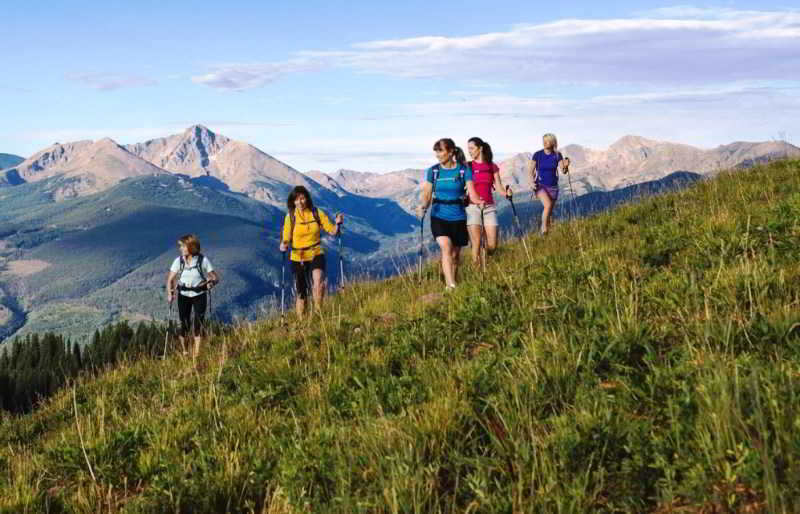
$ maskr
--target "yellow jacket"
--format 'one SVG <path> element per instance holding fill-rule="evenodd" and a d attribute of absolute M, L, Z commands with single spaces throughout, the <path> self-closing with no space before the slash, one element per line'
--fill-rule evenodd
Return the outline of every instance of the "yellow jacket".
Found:
<path fill-rule="evenodd" d="M 295 221 L 294 234 L 291 234 L 291 218 L 288 212 L 285 217 L 283 226 L 282 241 L 289 242 L 291 251 L 290 260 L 298 262 L 310 261 L 315 257 L 325 252 L 321 244 L 321 229 L 323 228 L 332 235 L 336 232 L 336 228 L 321 209 L 316 209 L 322 226 L 320 227 L 309 208 L 302 211 L 295 210 Z"/>

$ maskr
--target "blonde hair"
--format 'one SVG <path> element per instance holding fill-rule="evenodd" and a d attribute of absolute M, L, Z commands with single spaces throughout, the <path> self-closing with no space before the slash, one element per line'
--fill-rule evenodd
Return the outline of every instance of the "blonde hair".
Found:
<path fill-rule="evenodd" d="M 178 242 L 185 245 L 190 255 L 195 255 L 199 254 L 200 250 L 200 244 L 198 238 L 193 234 L 189 234 L 179 237 Z"/>
<path fill-rule="evenodd" d="M 547 133 L 543 135 L 543 140 L 547 139 L 551 139 L 552 140 L 554 145 L 554 149 L 557 150 L 558 146 L 558 144 L 557 137 L 552 133 Z"/>

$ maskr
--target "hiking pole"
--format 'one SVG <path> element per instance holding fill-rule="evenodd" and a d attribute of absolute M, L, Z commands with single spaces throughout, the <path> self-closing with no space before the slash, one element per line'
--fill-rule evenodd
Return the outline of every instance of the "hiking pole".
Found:
<path fill-rule="evenodd" d="M 515 224 L 519 233 L 519 236 L 523 244 L 526 254 L 529 260 L 530 258 L 530 254 L 520 223 L 513 200 L 513 196 L 507 196 L 512 208 L 514 224 Z M 506 186 L 507 192 L 510 186 Z"/>
<path fill-rule="evenodd" d="M 424 251 L 424 222 L 425 216 L 427 212 L 427 207 L 424 207 L 422 213 L 420 220 L 420 241 L 419 245 L 418 268 L 418 277 L 420 284 L 422 281 L 422 271 Z"/>
<path fill-rule="evenodd" d="M 207 301 L 205 321 L 205 328 L 207 333 L 207 337 L 213 337 L 212 312 L 212 297 L 211 290 L 214 285 L 207 283 L 206 287 Z"/>
<path fill-rule="evenodd" d="M 481 226 L 480 249 L 480 255 L 482 268 L 482 272 L 486 272 L 486 235 L 484 218 L 484 214 L 485 204 L 480 207 L 481 221 Z"/>
<path fill-rule="evenodd" d="M 169 301 L 168 313 L 168 317 L 165 329 L 164 352 L 163 350 L 162 360 L 166 359 L 167 349 L 167 344 L 169 335 L 170 327 L 172 320 L 172 305 L 173 305 L 172 301 Z"/>
<path fill-rule="evenodd" d="M 345 286 L 345 280 L 342 247 L 342 237 L 341 239 L 342 232 L 342 228 L 343 222 L 338 224 L 338 233 L 337 235 L 339 251 L 340 276 L 340 289 L 343 289 Z"/>
<path fill-rule="evenodd" d="M 571 174 L 567 168 L 567 170 L 568 182 L 570 191 L 572 198 L 572 217 L 570 221 L 571 221 L 575 218 L 575 214 L 577 207 L 574 190 L 572 184 L 571 178 Z"/>
<path fill-rule="evenodd" d="M 281 319 L 282 323 L 284 321 L 285 309 L 285 278 L 286 256 L 286 252 L 285 250 L 281 252 L 282 256 L 281 263 L 281 306 L 280 304 Z"/>

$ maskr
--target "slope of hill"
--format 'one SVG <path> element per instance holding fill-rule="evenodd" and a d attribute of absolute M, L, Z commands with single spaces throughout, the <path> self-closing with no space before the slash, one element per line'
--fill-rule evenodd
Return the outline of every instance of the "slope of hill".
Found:
<path fill-rule="evenodd" d="M 194 178 L 166 173 L 126 179 L 104 192 L 53 203 L 52 195 L 75 177 L 60 175 L 0 191 L 3 208 L 0 212 L 0 268 L 5 261 L 12 269 L 0 273 L 0 287 L 9 293 L 0 302 L 9 309 L 0 324 L 0 337 L 52 330 L 81 339 L 103 325 L 121 319 L 163 318 L 167 315 L 161 295 L 164 273 L 175 254 L 174 240 L 183 233 L 197 232 L 208 254 L 225 278 L 215 297 L 215 315 L 222 319 L 249 318 L 273 305 L 279 281 L 281 264 L 276 242 L 285 211 L 208 182 L 208 177 Z M 388 242 L 396 240 L 398 231 L 411 231 L 413 218 L 391 202 L 350 195 L 340 198 L 326 191 L 336 202 L 317 197 L 318 204 L 330 213 L 340 209 L 348 214 L 342 242 L 347 254 L 347 272 L 355 273 L 366 267 L 379 273 L 390 265 L 398 250 Z M 330 258 L 329 284 L 338 284 L 338 247 L 325 240 Z M 380 211 L 381 217 L 369 216 Z"/>
<path fill-rule="evenodd" d="M 225 270 L 229 287 L 219 289 L 216 301 L 219 316 L 229 320 L 234 312 L 246 313 L 258 307 L 257 295 L 267 299 L 274 291 L 275 271 L 280 259 L 265 250 L 265 238 L 277 239 L 276 229 L 269 231 L 267 222 L 281 215 L 276 209 L 242 196 L 196 185 L 180 176 L 163 174 L 129 179 L 101 193 L 56 203 L 47 200 L 48 192 L 66 179 L 61 176 L 25 185 L 3 202 L 6 209 L 0 215 L 0 230 L 5 249 L 0 254 L 0 261 L 21 265 L 39 264 L 28 272 L 7 272 L 0 274 L 0 283 L 28 315 L 16 318 L 16 323 L 2 327 L 2 336 L 14 331 L 24 322 L 21 334 L 54 330 L 74 336 L 86 336 L 105 324 L 118 319 L 163 318 L 162 295 L 164 273 L 175 254 L 175 239 L 183 233 L 198 233 L 216 265 Z"/>
<path fill-rule="evenodd" d="M 12 167 L 17 165 L 25 160 L 24 158 L 13 154 L 0 153 L 0 170 L 7 168 Z"/>
<path fill-rule="evenodd" d="M 197 365 L 180 356 L 124 363 L 97 379 L 85 379 L 32 414 L 0 421 L 0 445 L 8 449 L 1 463 L 9 472 L 0 485 L 0 509 L 15 511 L 353 512 L 357 511 L 606 512 L 790 512 L 800 503 L 800 434 L 796 428 L 800 415 L 800 261 L 795 250 L 800 206 L 800 161 L 780 162 L 703 181 L 684 192 L 668 194 L 556 228 L 548 238 L 530 238 L 531 261 L 518 244 L 503 246 L 485 274 L 465 269 L 458 290 L 443 296 L 437 270 L 429 266 L 421 285 L 411 276 L 355 285 L 332 300 L 313 322 L 265 320 L 211 341 Z"/>

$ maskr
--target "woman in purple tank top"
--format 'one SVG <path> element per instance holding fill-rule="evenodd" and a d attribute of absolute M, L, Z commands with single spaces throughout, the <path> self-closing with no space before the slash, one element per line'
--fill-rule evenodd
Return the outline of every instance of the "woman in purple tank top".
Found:
<path fill-rule="evenodd" d="M 543 136 L 543 149 L 534 153 L 527 166 L 527 173 L 531 176 L 534 187 L 534 194 L 539 198 L 543 205 L 542 218 L 540 232 L 543 236 L 549 231 L 551 222 L 551 215 L 558 197 L 558 173 L 559 167 L 564 174 L 569 172 L 569 159 L 564 157 L 557 149 L 557 139 L 554 134 L 548 133 Z"/>

